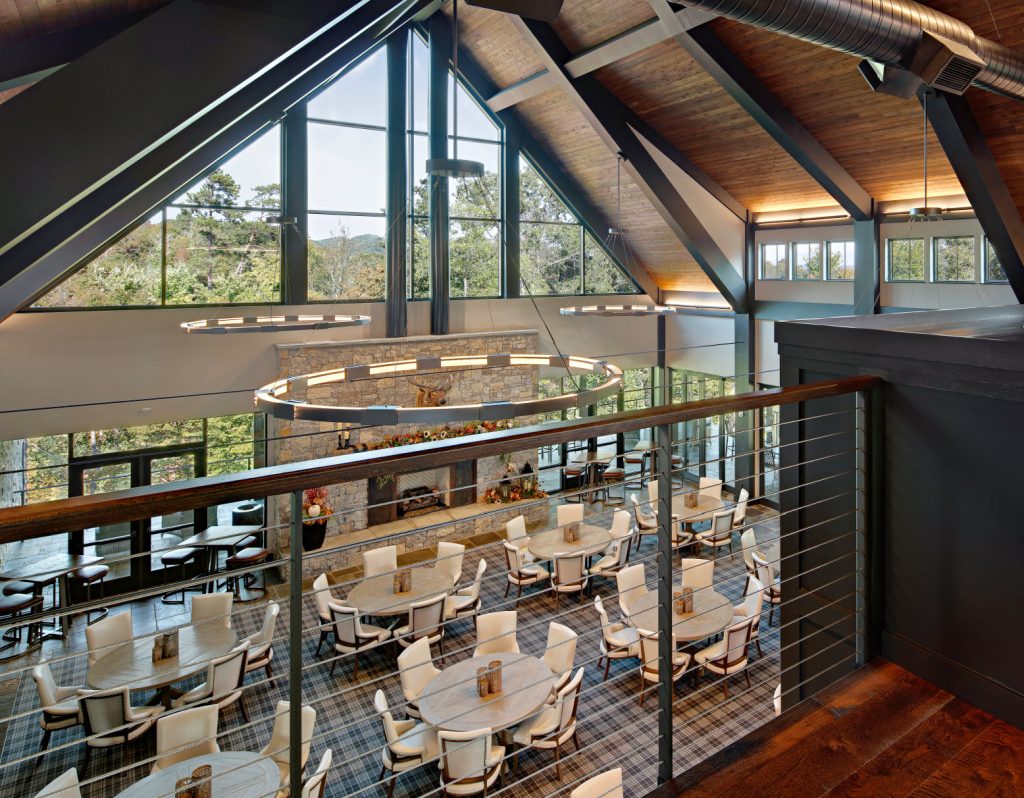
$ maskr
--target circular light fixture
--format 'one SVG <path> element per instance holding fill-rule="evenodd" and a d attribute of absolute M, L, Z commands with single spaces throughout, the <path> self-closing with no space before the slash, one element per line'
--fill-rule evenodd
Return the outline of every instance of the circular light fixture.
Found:
<path fill-rule="evenodd" d="M 304 330 L 316 330 L 337 327 L 368 325 L 371 317 L 364 315 L 306 314 L 296 315 L 275 315 L 205 319 L 182 323 L 180 327 L 184 332 L 192 334 L 212 334 L 270 332 Z"/>
<path fill-rule="evenodd" d="M 483 177 L 485 170 L 484 164 L 473 160 L 453 158 L 437 158 L 427 160 L 425 169 L 427 174 L 431 176 L 458 178 L 479 178 Z"/>
<path fill-rule="evenodd" d="M 913 207 L 909 209 L 908 214 L 911 218 L 917 221 L 941 221 L 944 213 L 944 209 L 939 207 L 931 206 L 923 206 L 921 207 Z"/>
<path fill-rule="evenodd" d="M 561 315 L 570 316 L 602 317 L 629 316 L 635 317 L 644 316 L 663 316 L 686 313 L 689 309 L 681 306 L 675 306 L 640 304 L 624 304 L 620 305 L 597 305 L 564 307 L 559 310 Z"/>
<path fill-rule="evenodd" d="M 418 423 L 507 419 L 557 411 L 574 407 L 585 408 L 618 391 L 622 383 L 622 370 L 609 362 L 573 355 L 514 354 L 491 354 L 421 358 L 351 366 L 285 378 L 259 388 L 255 393 L 255 407 L 281 419 L 329 422 L 348 422 L 366 425 L 389 425 L 413 422 Z M 534 367 L 539 366 L 561 368 L 580 373 L 596 374 L 604 377 L 604 381 L 596 387 L 545 398 L 422 407 L 387 405 L 365 407 L 315 404 L 307 399 L 294 397 L 295 392 L 305 393 L 309 388 L 368 379 L 411 376 L 461 368 Z"/>

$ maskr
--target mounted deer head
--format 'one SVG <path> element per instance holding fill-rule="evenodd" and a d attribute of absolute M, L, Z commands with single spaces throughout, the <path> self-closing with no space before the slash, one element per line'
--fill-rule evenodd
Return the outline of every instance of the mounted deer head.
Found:
<path fill-rule="evenodd" d="M 447 405 L 448 399 L 448 393 L 453 383 L 453 378 L 451 376 L 446 380 L 433 385 L 417 382 L 411 379 L 409 381 L 417 390 L 415 405 L 417 407 L 438 407 Z"/>

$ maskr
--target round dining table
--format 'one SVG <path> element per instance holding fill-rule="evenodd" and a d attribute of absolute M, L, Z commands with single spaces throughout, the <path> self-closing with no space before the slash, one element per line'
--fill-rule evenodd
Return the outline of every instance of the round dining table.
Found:
<path fill-rule="evenodd" d="M 693 494 L 679 494 L 672 497 L 672 513 L 679 521 L 688 526 L 698 523 L 710 521 L 714 513 L 722 511 L 726 504 L 720 499 L 697 493 L 697 507 L 687 507 L 685 503 L 687 496 Z"/>
<path fill-rule="evenodd" d="M 476 657 L 460 662 L 445 669 L 427 684 L 418 701 L 420 714 L 424 722 L 439 729 L 450 731 L 463 732 L 486 728 L 498 731 L 513 727 L 541 710 L 555 683 L 555 676 L 541 659 L 521 653 L 503 652 Z M 502 661 L 502 692 L 482 699 L 477 692 L 477 669 L 488 666 L 494 660 Z"/>
<path fill-rule="evenodd" d="M 693 590 L 694 609 L 692 613 L 676 614 L 673 609 L 673 634 L 678 642 L 692 642 L 706 639 L 721 633 L 731 624 L 733 617 L 732 605 L 725 596 L 712 589 L 705 588 Z M 653 632 L 658 630 L 658 594 L 654 590 L 639 597 L 633 605 L 626 620 L 634 627 L 647 631 Z"/>
<path fill-rule="evenodd" d="M 558 527 L 535 534 L 531 536 L 527 545 L 528 551 L 540 560 L 551 560 L 561 555 L 574 555 L 581 554 L 589 556 L 603 552 L 612 540 L 611 533 L 607 530 L 587 523 L 580 523 L 580 540 L 574 543 L 567 543 L 564 539 L 564 527 Z"/>
<path fill-rule="evenodd" d="M 172 696 L 170 686 L 185 679 L 206 671 L 209 662 L 230 652 L 237 644 L 237 634 L 218 620 L 181 627 L 179 631 L 179 656 L 152 662 L 153 636 L 141 637 L 114 649 L 87 668 L 86 686 L 95 690 L 116 689 L 127 685 L 131 690 L 161 690 L 163 704 L 169 708 Z"/>
<path fill-rule="evenodd" d="M 419 567 L 411 569 L 411 590 L 396 594 L 393 588 L 394 582 L 392 573 L 364 579 L 349 592 L 346 601 L 349 605 L 358 608 L 361 614 L 383 617 L 407 615 L 411 604 L 442 594 L 450 594 L 454 586 L 450 577 L 444 572 L 435 568 Z"/>
<path fill-rule="evenodd" d="M 217 753 L 198 756 L 169 766 L 140 780 L 123 791 L 117 794 L 116 798 L 152 798 L 175 795 L 176 781 L 189 776 L 202 765 L 212 766 L 211 794 L 217 798 L 263 798 L 274 795 L 281 786 L 280 770 L 274 761 L 257 753 L 238 751 L 222 751 Z"/>

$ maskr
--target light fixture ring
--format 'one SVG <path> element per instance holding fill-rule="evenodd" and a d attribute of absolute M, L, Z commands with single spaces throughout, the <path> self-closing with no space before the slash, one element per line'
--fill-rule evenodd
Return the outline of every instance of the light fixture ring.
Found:
<path fill-rule="evenodd" d="M 275 314 L 204 319 L 183 322 L 180 326 L 183 332 L 190 334 L 225 334 L 316 330 L 339 327 L 362 326 L 370 324 L 370 317 L 366 315 L 316 314 Z"/>
<path fill-rule="evenodd" d="M 561 307 L 559 313 L 565 316 L 594 317 L 623 317 L 664 316 L 682 314 L 693 309 L 680 306 L 668 305 L 634 304 L 623 304 L 621 305 L 593 305 Z"/>
<path fill-rule="evenodd" d="M 419 358 L 350 366 L 284 378 L 258 388 L 253 398 L 257 409 L 281 419 L 326 422 L 347 422 L 370 426 L 410 423 L 432 423 L 476 421 L 493 421 L 553 412 L 574 407 L 584 408 L 618 392 L 622 384 L 622 370 L 610 362 L 584 356 L 513 353 L 494 353 L 483 355 L 460 355 Z M 572 372 L 597 374 L 604 377 L 603 382 L 594 387 L 550 397 L 427 407 L 384 405 L 366 407 L 318 404 L 302 399 L 291 398 L 295 392 L 322 385 L 377 378 L 406 377 L 460 368 L 535 367 L 541 366 L 566 369 Z"/>

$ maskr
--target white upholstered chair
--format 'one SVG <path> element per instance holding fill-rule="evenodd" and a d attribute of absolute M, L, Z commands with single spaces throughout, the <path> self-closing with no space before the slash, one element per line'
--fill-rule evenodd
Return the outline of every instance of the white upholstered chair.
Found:
<path fill-rule="evenodd" d="M 484 573 L 486 569 L 486 560 L 482 557 L 478 563 L 475 580 L 466 587 L 461 588 L 449 596 L 446 603 L 445 616 L 447 620 L 477 615 L 481 605 L 480 592 Z"/>
<path fill-rule="evenodd" d="M 331 602 L 329 606 L 335 638 L 334 650 L 336 654 L 353 656 L 353 679 L 358 679 L 360 653 L 379 645 L 391 636 L 391 630 L 373 625 L 360 623 L 358 608 Z M 340 657 L 335 657 L 332 662 L 331 674 L 332 676 Z"/>
<path fill-rule="evenodd" d="M 561 757 L 561 747 L 572 740 L 578 752 L 580 748 L 577 733 L 577 717 L 580 689 L 585 668 L 580 667 L 566 684 L 558 690 L 554 703 L 537 715 L 521 724 L 516 730 L 513 736 L 514 750 L 514 764 L 518 758 L 518 749 L 526 747 L 553 750 L 555 754 L 556 778 L 561 779 L 560 761 Z"/>
<path fill-rule="evenodd" d="M 574 503 L 572 504 L 561 504 L 556 507 L 556 524 L 560 527 L 572 523 L 583 522 L 585 506 L 581 503 Z"/>
<path fill-rule="evenodd" d="M 219 714 L 217 705 L 211 705 L 187 709 L 162 716 L 156 721 L 156 759 L 150 772 L 155 773 L 177 763 L 197 756 L 217 753 L 220 749 L 216 739 L 217 735 Z"/>
<path fill-rule="evenodd" d="M 659 682 L 660 662 L 658 655 L 658 633 L 641 629 L 639 635 L 641 682 L 640 706 L 642 707 L 649 683 L 656 686 Z M 693 658 L 690 653 L 678 650 L 674 634 L 673 636 L 672 682 L 674 699 L 675 681 L 685 676 Z"/>
<path fill-rule="evenodd" d="M 399 645 L 405 648 L 420 639 L 426 639 L 432 644 L 438 644 L 439 652 L 443 654 L 443 641 L 445 633 L 444 619 L 447 594 L 441 593 L 436 596 L 427 598 L 409 605 L 408 619 L 406 624 L 393 630 L 393 634 Z"/>
<path fill-rule="evenodd" d="M 177 707 L 205 703 L 212 703 L 222 710 L 237 703 L 246 722 L 249 720 L 244 698 L 243 684 L 244 680 L 246 659 L 249 644 L 249 640 L 244 640 L 229 653 L 213 660 L 208 664 L 206 680 L 201 684 L 185 693 L 173 703 Z"/>
<path fill-rule="evenodd" d="M 525 518 L 522 514 L 513 518 L 506 523 L 506 540 L 511 543 L 521 550 L 522 560 L 526 563 L 534 562 L 536 558 L 527 550 L 529 539 L 526 528 Z"/>
<path fill-rule="evenodd" d="M 713 674 L 723 677 L 722 685 L 725 698 L 728 698 L 728 685 L 729 677 L 740 672 L 745 675 L 748 687 L 750 687 L 750 678 L 747 670 L 748 658 L 748 648 L 754 618 L 747 618 L 727 628 L 721 640 L 697 652 L 696 660 L 706 675 Z"/>
<path fill-rule="evenodd" d="M 756 568 L 754 564 L 753 555 L 758 545 L 753 527 L 749 527 L 741 533 L 741 550 L 746 570 L 749 575 L 756 575 Z"/>
<path fill-rule="evenodd" d="M 696 538 L 703 545 L 713 549 L 715 558 L 717 558 L 717 552 L 720 547 L 728 546 L 731 555 L 733 551 L 732 542 L 734 508 L 713 514 L 711 520 L 711 529 L 697 533 Z"/>
<path fill-rule="evenodd" d="M 616 768 L 591 778 L 577 786 L 570 794 L 569 798 L 624 798 L 622 772 L 621 768 Z"/>
<path fill-rule="evenodd" d="M 331 591 L 329 582 L 326 574 L 321 574 L 314 579 L 312 586 L 313 597 L 316 605 L 320 624 L 320 634 L 316 654 L 319 655 L 323 643 L 327 641 L 332 629 L 332 619 L 329 604 L 337 601 Z"/>
<path fill-rule="evenodd" d="M 681 562 L 681 587 L 689 587 L 695 591 L 713 587 L 715 561 L 701 558 L 684 558 Z"/>
<path fill-rule="evenodd" d="M 129 644 L 133 637 L 133 631 L 131 613 L 127 611 L 98 620 L 91 624 L 86 626 L 85 632 L 88 651 L 87 661 L 89 668 L 93 666 L 97 660 L 117 649 L 122 645 Z"/>
<path fill-rule="evenodd" d="M 759 656 L 763 656 L 759 640 L 759 627 L 764 597 L 764 588 L 760 581 L 748 575 L 745 587 L 745 596 L 742 603 L 733 607 L 733 623 L 738 623 L 747 619 L 753 619 L 751 630 L 750 642 L 756 645 Z"/>
<path fill-rule="evenodd" d="M 278 792 L 277 798 L 287 798 L 288 793 L 287 786 L 290 780 L 290 702 L 280 700 L 276 705 L 271 737 L 266 746 L 259 752 L 261 757 L 272 759 L 279 769 L 280 783 L 283 789 Z M 304 769 L 308 759 L 317 715 L 316 710 L 311 706 L 303 705 L 301 711 L 300 770 Z"/>
<path fill-rule="evenodd" d="M 465 732 L 439 731 L 437 735 L 440 752 L 440 765 L 441 771 L 440 786 L 442 795 L 462 796 L 484 794 L 498 781 L 503 778 L 505 747 L 491 744 L 492 730 L 487 728 Z"/>
<path fill-rule="evenodd" d="M 764 598 L 770 603 L 769 626 L 772 626 L 774 607 L 782 602 L 781 586 L 772 564 L 755 551 L 753 557 L 757 578 L 764 587 L 765 594 Z"/>
<path fill-rule="evenodd" d="M 516 597 L 516 607 L 521 597 L 523 588 L 527 586 L 540 584 L 548 581 L 550 574 L 545 568 L 535 563 L 527 563 L 522 556 L 522 550 L 510 543 L 504 541 L 503 546 L 508 572 L 505 597 L 513 585 L 517 588 Z"/>
<path fill-rule="evenodd" d="M 331 767 L 333 755 L 332 749 L 328 748 L 322 755 L 319 765 L 314 773 L 305 783 L 302 788 L 301 798 L 324 798 L 326 790 L 327 778 Z"/>
<path fill-rule="evenodd" d="M 397 545 L 389 545 L 363 552 L 362 557 L 364 578 L 369 578 L 397 571 Z"/>
<path fill-rule="evenodd" d="M 624 618 L 630 615 L 630 608 L 641 598 L 647 594 L 645 567 L 643 563 L 638 563 L 620 570 L 616 575 L 616 580 L 619 606 Z"/>
<path fill-rule="evenodd" d="M 738 528 L 744 526 L 749 500 L 749 491 L 745 488 L 741 488 L 736 505 L 734 519 L 733 518 L 734 527 Z"/>
<path fill-rule="evenodd" d="M 477 642 L 474 652 L 474 657 L 499 653 L 516 653 L 520 651 L 517 638 L 518 613 L 513 610 L 495 612 L 478 615 L 476 622 Z"/>
<path fill-rule="evenodd" d="M 86 735 L 83 774 L 87 772 L 90 755 L 93 748 L 107 748 L 123 746 L 139 738 L 152 727 L 157 716 L 164 712 L 164 706 L 135 707 L 131 705 L 129 688 L 123 688 L 106 691 L 80 691 L 78 700 Z"/>
<path fill-rule="evenodd" d="M 637 539 L 636 546 L 638 551 L 644 535 L 653 535 L 656 539 L 658 532 L 658 524 L 657 519 L 652 512 L 650 506 L 643 506 L 640 502 L 636 494 L 630 494 L 630 499 L 635 513 L 637 530 L 636 539 Z"/>
<path fill-rule="evenodd" d="M 403 695 L 406 701 L 405 713 L 410 717 L 419 718 L 418 699 L 424 689 L 441 671 L 433 665 L 429 640 L 424 636 L 410 645 L 398 656 L 397 661 Z"/>
<path fill-rule="evenodd" d="M 558 611 L 560 595 L 565 594 L 582 594 L 588 584 L 588 575 L 585 566 L 585 556 L 581 554 L 569 554 L 571 555 L 556 556 L 553 563 L 553 572 L 551 577 L 555 599 L 555 610 Z"/>
<path fill-rule="evenodd" d="M 191 601 L 191 623 L 195 625 L 200 623 L 213 625 L 218 624 L 230 629 L 232 624 L 231 619 L 231 614 L 234 596 L 232 592 L 222 592 L 194 596 Z"/>
<path fill-rule="evenodd" d="M 546 643 L 545 652 L 542 659 L 556 678 L 560 679 L 572 670 L 574 664 L 578 638 L 577 632 L 564 625 L 556 622 L 550 622 Z"/>
<path fill-rule="evenodd" d="M 461 579 L 464 555 L 466 545 L 446 541 L 438 542 L 437 550 L 436 569 L 448 575 L 454 585 L 458 585 Z"/>
<path fill-rule="evenodd" d="M 382 751 L 382 767 L 379 779 L 383 779 L 389 770 L 392 774 L 387 793 L 389 798 L 393 795 L 395 784 L 400 773 L 418 767 L 426 760 L 427 744 L 426 736 L 434 733 L 432 727 L 414 720 L 396 721 L 389 708 L 383 690 L 377 689 L 374 698 L 374 708 L 381 720 L 386 743 Z"/>
<path fill-rule="evenodd" d="M 47 749 L 52 732 L 79 725 L 81 721 L 77 699 L 78 686 L 61 686 L 56 683 L 48 661 L 44 660 L 32 668 L 31 675 L 35 682 L 41 709 L 40 726 L 43 732 L 39 750 Z"/>
<path fill-rule="evenodd" d="M 83 798 L 80 790 L 78 774 L 76 768 L 72 767 L 44 787 L 43 790 L 36 794 L 35 798 Z"/>
<path fill-rule="evenodd" d="M 274 652 L 273 643 L 280 606 L 277 602 L 271 601 L 265 607 L 263 623 L 259 632 L 250 639 L 250 647 L 247 653 L 245 672 L 249 673 L 260 669 L 264 670 L 272 688 L 274 685 L 272 667 L 272 663 Z"/>
<path fill-rule="evenodd" d="M 710 477 L 700 477 L 698 487 L 701 496 L 716 499 L 721 499 L 723 484 L 723 480 Z"/>
<path fill-rule="evenodd" d="M 598 668 L 604 661 L 604 676 L 602 681 L 606 681 L 609 675 L 611 659 L 625 659 L 639 656 L 639 635 L 636 628 L 622 623 L 611 623 L 609 619 L 601 597 L 597 595 L 594 600 L 594 606 L 598 613 L 601 626 L 602 638 L 600 644 L 600 656 L 598 660 Z"/>

